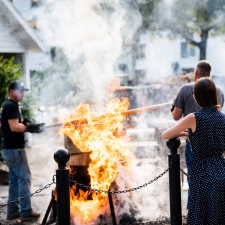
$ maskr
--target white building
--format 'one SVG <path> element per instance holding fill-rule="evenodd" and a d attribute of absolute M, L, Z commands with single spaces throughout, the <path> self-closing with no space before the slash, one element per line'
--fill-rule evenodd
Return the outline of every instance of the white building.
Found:
<path fill-rule="evenodd" d="M 25 86 L 30 88 L 30 71 L 28 55 L 32 52 L 36 52 L 43 53 L 44 51 L 44 46 L 40 40 L 38 39 L 33 30 L 30 26 L 17 11 L 9 0 L 0 0 L 0 53 L 4 55 L 10 54 L 18 56 L 22 58 L 22 64 L 24 72 L 25 78 Z"/>
<path fill-rule="evenodd" d="M 15 8 L 17 12 L 21 15 L 26 22 L 33 30 L 38 37 L 42 42 L 44 44 L 45 50 L 44 52 L 29 52 L 28 57 L 29 66 L 30 70 L 43 70 L 43 68 L 49 66 L 51 63 L 51 56 L 49 52 L 49 46 L 46 46 L 44 40 L 40 36 L 40 32 L 37 28 L 37 22 L 38 18 L 36 18 L 33 14 L 33 10 L 42 5 L 43 0 L 11 0 L 12 4 Z"/>
<path fill-rule="evenodd" d="M 199 48 L 188 44 L 185 40 L 180 39 L 172 40 L 166 37 L 158 37 L 152 38 L 150 35 L 146 34 L 141 36 L 137 55 L 136 59 L 135 74 L 137 77 L 143 74 L 149 77 L 162 77 L 170 75 L 177 75 L 184 71 L 189 72 L 193 71 L 195 65 L 199 60 L 199 55 L 200 53 Z M 206 60 L 210 61 L 212 68 L 211 75 L 216 76 L 225 76 L 225 66 L 224 62 L 225 58 L 225 53 L 223 49 L 225 48 L 225 37 L 223 36 L 217 37 L 217 38 L 209 36 L 207 44 Z"/>

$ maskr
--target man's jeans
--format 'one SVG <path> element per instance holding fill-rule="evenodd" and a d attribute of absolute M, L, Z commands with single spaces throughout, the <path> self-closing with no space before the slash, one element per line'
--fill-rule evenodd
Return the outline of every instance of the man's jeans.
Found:
<path fill-rule="evenodd" d="M 186 163 L 189 177 L 190 175 L 191 177 L 191 164 L 193 156 L 193 154 L 190 143 L 186 138 L 186 144 L 185 153 Z M 190 178 L 187 178 L 187 180 L 189 187 L 188 191 L 188 195 L 187 210 L 189 210 L 189 206 L 190 192 Z"/>
<path fill-rule="evenodd" d="M 3 149 L 1 152 L 3 158 L 6 162 L 9 169 L 9 193 L 8 202 L 17 200 L 19 196 L 20 197 L 24 197 L 29 194 L 30 194 L 31 174 L 28 163 L 26 154 L 25 149 Z M 18 203 L 18 202 L 8 205 L 7 212 L 7 217 L 9 218 L 15 216 L 19 211 L 19 203 L 21 210 L 21 214 L 20 214 L 22 218 L 31 213 L 32 210 L 31 205 L 31 200 L 30 198 L 26 198 Z"/>

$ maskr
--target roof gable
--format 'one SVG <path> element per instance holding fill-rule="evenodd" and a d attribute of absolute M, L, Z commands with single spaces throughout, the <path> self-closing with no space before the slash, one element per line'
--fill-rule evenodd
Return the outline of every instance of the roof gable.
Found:
<path fill-rule="evenodd" d="M 10 1 L 6 0 L 0 0 L 0 18 L 2 18 L 4 22 L 8 27 L 10 31 L 18 40 L 25 49 L 29 52 L 42 52 L 44 51 L 44 47 L 41 41 L 38 39 L 33 30 L 29 25 L 22 17 L 14 7 Z"/>

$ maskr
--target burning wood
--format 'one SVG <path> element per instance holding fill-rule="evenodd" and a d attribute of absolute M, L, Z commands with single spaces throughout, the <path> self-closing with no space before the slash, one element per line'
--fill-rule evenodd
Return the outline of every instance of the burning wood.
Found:
<path fill-rule="evenodd" d="M 128 99 L 125 98 L 121 100 L 115 100 L 113 99 L 109 101 L 106 113 L 98 116 L 93 112 L 91 112 L 89 104 L 81 104 L 64 122 L 64 127 L 60 131 L 61 134 L 68 136 L 81 152 L 90 154 L 90 161 L 88 169 L 88 173 L 90 176 L 90 187 L 103 190 L 109 190 L 111 184 L 114 180 L 118 172 L 118 162 L 121 160 L 127 163 L 123 164 L 126 169 L 130 170 L 132 166 L 134 156 L 130 151 L 128 145 L 123 141 L 122 137 L 114 135 L 114 131 L 118 129 L 123 129 L 123 121 L 127 118 L 121 113 L 128 110 L 129 104 Z M 70 190 L 71 204 L 71 210 L 75 215 L 79 215 L 81 221 L 85 222 L 89 220 L 94 216 L 98 215 L 101 210 L 101 208 L 107 200 L 107 194 L 103 193 L 92 193 L 92 200 L 87 201 L 88 197 L 91 193 L 90 191 L 84 192 L 83 190 L 79 190 L 79 194 L 75 194 L 77 188 L 75 184 Z"/>

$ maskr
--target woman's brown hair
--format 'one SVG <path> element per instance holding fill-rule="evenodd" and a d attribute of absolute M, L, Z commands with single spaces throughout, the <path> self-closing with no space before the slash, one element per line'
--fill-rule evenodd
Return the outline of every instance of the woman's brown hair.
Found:
<path fill-rule="evenodd" d="M 217 92 L 215 84 L 211 79 L 207 77 L 203 77 L 203 78 L 198 79 L 195 84 L 193 90 L 194 97 L 197 104 L 201 107 L 217 107 L 217 109 L 220 109 L 221 107 L 222 106 L 218 105 L 217 96 Z"/>

